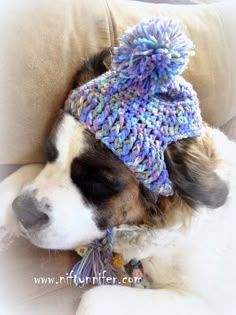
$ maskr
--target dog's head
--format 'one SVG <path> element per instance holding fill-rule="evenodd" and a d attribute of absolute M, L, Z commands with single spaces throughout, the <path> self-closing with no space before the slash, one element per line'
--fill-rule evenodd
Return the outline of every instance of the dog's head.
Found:
<path fill-rule="evenodd" d="M 123 224 L 146 224 L 160 227 L 170 223 L 177 214 L 190 213 L 202 205 L 212 208 L 216 208 L 224 204 L 228 192 L 226 183 L 216 174 L 218 159 L 211 137 L 206 130 L 201 137 L 182 140 L 168 146 L 165 154 L 165 158 L 170 176 L 173 183 L 175 194 L 171 197 L 162 197 L 152 192 L 138 182 L 134 175 L 124 164 L 83 125 L 67 113 L 61 113 L 59 118 L 48 139 L 46 147 L 47 163 L 43 169 L 32 183 L 25 187 L 23 191 L 13 202 L 13 208 L 20 223 L 29 240 L 38 246 L 46 248 L 69 249 L 103 236 L 106 228 Z"/>
<path fill-rule="evenodd" d="M 13 208 L 24 232 L 31 241 L 38 246 L 48 248 L 67 249 L 74 248 L 80 244 L 85 244 L 104 235 L 105 228 L 125 224 L 145 224 L 157 227 L 162 227 L 192 215 L 192 211 L 203 205 L 212 208 L 216 208 L 224 204 L 228 192 L 226 184 L 217 174 L 216 170 L 219 166 L 219 155 L 213 142 L 213 136 L 206 130 L 201 137 L 185 139 L 169 145 L 165 152 L 165 160 L 174 188 L 174 195 L 168 198 L 157 195 L 138 182 L 135 176 L 115 155 L 81 124 L 68 114 L 61 112 L 59 117 L 48 139 L 46 146 L 46 152 L 47 164 L 32 183 L 28 185 L 13 203 Z M 77 75 L 76 80 L 76 85 L 81 85 L 104 72 L 110 67 L 112 57 L 110 49 L 106 49 L 88 60 Z"/>

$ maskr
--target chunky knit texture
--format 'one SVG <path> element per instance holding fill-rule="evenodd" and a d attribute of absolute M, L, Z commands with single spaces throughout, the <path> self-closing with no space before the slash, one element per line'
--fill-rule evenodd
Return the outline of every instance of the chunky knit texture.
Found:
<path fill-rule="evenodd" d="M 72 91 L 65 105 L 65 110 L 69 112 L 88 127 L 94 134 L 136 174 L 138 180 L 154 191 L 167 196 L 172 194 L 173 190 L 164 159 L 164 152 L 168 144 L 184 138 L 199 136 L 201 132 L 202 123 L 197 96 L 190 83 L 186 82 L 180 75 L 187 66 L 189 56 L 193 54 L 194 45 L 183 33 L 178 22 L 165 18 L 152 18 L 137 25 L 130 29 L 119 40 L 119 46 L 114 49 L 114 55 L 112 69 L 99 77 Z"/>

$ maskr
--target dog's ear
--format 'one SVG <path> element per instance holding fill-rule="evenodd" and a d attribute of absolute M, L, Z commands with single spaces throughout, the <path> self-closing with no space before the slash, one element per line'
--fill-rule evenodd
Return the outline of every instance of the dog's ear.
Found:
<path fill-rule="evenodd" d="M 217 158 L 210 138 L 204 135 L 200 138 L 190 138 L 181 140 L 168 146 L 165 152 L 165 159 L 170 177 L 174 187 L 175 192 L 192 208 L 196 208 L 200 205 L 204 205 L 210 208 L 217 208 L 221 206 L 225 203 L 228 193 L 228 188 L 225 182 L 216 174 L 215 170 L 217 162 Z"/>
<path fill-rule="evenodd" d="M 88 58 L 84 63 L 82 67 L 78 72 L 76 75 L 74 82 L 74 88 L 75 88 L 82 85 L 95 78 L 109 70 L 111 68 L 112 58 L 112 48 L 106 48 L 101 51 L 93 56 Z"/>

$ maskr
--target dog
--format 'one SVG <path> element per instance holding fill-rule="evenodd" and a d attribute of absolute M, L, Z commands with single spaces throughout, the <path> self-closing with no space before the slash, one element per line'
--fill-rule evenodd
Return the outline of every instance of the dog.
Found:
<path fill-rule="evenodd" d="M 10 226 L 15 217 L 22 233 L 36 246 L 53 249 L 72 249 L 104 236 L 107 227 L 114 227 L 114 251 L 122 254 L 125 262 L 135 259 L 141 260 L 146 275 L 151 279 L 149 289 L 132 288 L 120 286 L 103 286 L 90 289 L 83 296 L 77 312 L 78 315 L 113 314 L 130 314 L 187 315 L 234 315 L 236 310 L 236 231 L 234 225 L 236 221 L 236 144 L 228 139 L 222 132 L 205 124 L 201 137 L 184 139 L 169 145 L 165 152 L 165 160 L 174 189 L 174 195 L 169 197 L 159 196 L 147 189 L 121 161 L 83 125 L 67 113 L 61 111 L 47 141 L 45 151 L 47 163 L 29 171 L 27 176 L 22 180 L 22 174 L 28 170 L 21 170 L 19 189 L 24 186 L 12 203 L 13 212 L 5 205 L 7 214 L 1 218 L 1 223 Z M 82 84 L 106 71 L 110 66 L 110 50 L 106 49 L 85 63 L 83 67 L 76 77 L 76 84 Z M 14 185 L 11 180 L 6 185 Z M 13 199 L 12 193 L 7 202 Z M 15 197 L 17 189 L 13 188 Z"/>

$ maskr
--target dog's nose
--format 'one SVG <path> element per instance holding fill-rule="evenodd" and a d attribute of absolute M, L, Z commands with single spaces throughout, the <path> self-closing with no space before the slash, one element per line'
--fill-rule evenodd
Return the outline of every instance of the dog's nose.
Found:
<path fill-rule="evenodd" d="M 26 229 L 28 229 L 36 225 L 40 224 L 40 225 L 48 222 L 49 218 L 47 214 L 42 211 L 43 207 L 43 206 L 42 202 L 39 202 L 32 194 L 28 193 L 23 193 L 23 194 L 19 196 L 13 201 L 12 206 L 13 210 L 15 213 L 17 218 Z"/>

